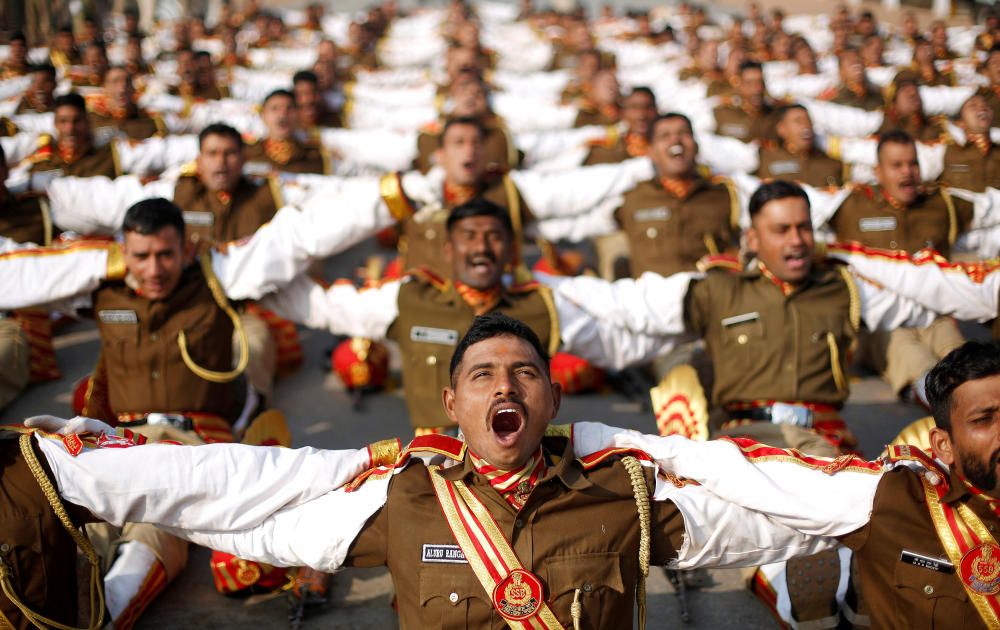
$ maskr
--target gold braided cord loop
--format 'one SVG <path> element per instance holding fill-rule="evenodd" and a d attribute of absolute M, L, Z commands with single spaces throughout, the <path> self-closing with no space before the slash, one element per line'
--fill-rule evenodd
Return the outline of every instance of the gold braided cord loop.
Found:
<path fill-rule="evenodd" d="M 186 341 L 186 335 L 182 329 L 178 334 L 178 344 L 183 362 L 197 376 L 209 382 L 220 383 L 230 382 L 244 372 L 249 362 L 249 343 L 244 329 L 238 315 L 232 307 L 212 269 L 210 255 L 206 253 L 199 258 L 204 277 L 215 301 L 231 320 L 238 337 L 239 347 L 239 359 L 235 368 L 225 372 L 211 370 L 201 367 L 193 360 L 188 351 Z"/>
<path fill-rule="evenodd" d="M 633 456 L 622 457 L 622 463 L 628 473 L 631 482 L 640 520 L 639 565 L 640 573 L 637 584 L 636 593 L 638 612 L 639 629 L 644 630 L 646 621 L 646 578 L 649 574 L 651 530 L 651 511 L 649 494 L 641 463 Z"/>
<path fill-rule="evenodd" d="M 837 343 L 836 337 L 832 331 L 826 331 L 826 339 L 828 344 L 831 361 L 831 367 L 832 373 L 838 392 L 843 393 L 848 393 L 848 383 L 841 365 L 839 347 Z"/>
<path fill-rule="evenodd" d="M 85 556 L 91 567 L 90 580 L 90 622 L 87 630 L 98 630 L 103 625 L 105 604 L 100 567 L 100 559 L 90 542 L 71 521 L 55 489 L 37 458 L 32 447 L 33 432 L 22 434 L 19 440 L 20 449 L 26 463 L 39 485 L 50 506 L 65 529 Z M 22 613 L 33 625 L 41 630 L 79 630 L 73 627 L 56 622 L 34 612 L 18 598 L 11 582 L 11 568 L 5 563 L 0 561 L 0 588 L 4 594 Z"/>

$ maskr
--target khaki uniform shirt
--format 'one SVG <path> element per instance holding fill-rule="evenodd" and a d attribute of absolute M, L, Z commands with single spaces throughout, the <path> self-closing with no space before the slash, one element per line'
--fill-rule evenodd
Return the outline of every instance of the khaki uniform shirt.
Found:
<path fill-rule="evenodd" d="M 13 570 L 12 582 L 16 594 L 29 609 L 54 621 L 74 627 L 78 627 L 79 589 L 82 585 L 77 580 L 76 545 L 54 513 L 35 478 L 21 455 L 18 440 L 20 433 L 0 433 L 0 560 Z M 0 592 L 0 620 L 4 617 L 18 630 L 27 630 L 35 628 L 5 595 Z M 87 511 L 64 501 L 70 519 L 78 526 L 93 520 Z M 46 459 L 33 442 L 36 456 L 50 481 L 53 477 Z"/>
<path fill-rule="evenodd" d="M 40 148 L 28 159 L 32 161 L 31 172 L 60 171 L 63 176 L 86 177 L 105 176 L 113 179 L 121 174 L 113 142 L 98 148 L 92 147 L 81 157 L 68 163 L 60 156 L 53 139 L 40 139 Z"/>
<path fill-rule="evenodd" d="M 485 505 L 524 566 L 543 582 L 545 601 L 564 627 L 573 628 L 571 606 L 576 590 L 580 588 L 581 628 L 631 628 L 638 572 L 639 523 L 630 479 L 619 459 L 586 471 L 573 456 L 572 446 L 566 438 L 545 438 L 543 445 L 551 464 L 520 511 L 516 511 L 472 468 L 469 458 L 443 473 L 448 480 L 462 480 Z M 392 478 L 385 506 L 369 521 L 349 551 L 346 564 L 361 567 L 387 566 L 394 582 L 402 629 L 487 628 L 500 630 L 508 627 L 504 619 L 492 608 L 491 599 L 467 563 L 424 562 L 424 545 L 457 545 L 440 507 L 427 470 L 419 461 Z M 681 546 L 684 528 L 682 516 L 671 502 L 652 502 L 650 564 L 661 565 L 670 561 Z"/>
<path fill-rule="evenodd" d="M 883 122 L 875 136 L 879 136 L 891 130 L 900 129 L 906 131 L 917 141 L 926 143 L 940 141 L 948 136 L 944 123 L 944 118 L 936 117 L 930 119 L 910 117 L 902 119 L 892 115 L 888 109 Z"/>
<path fill-rule="evenodd" d="M 774 134 L 774 109 L 766 105 L 762 112 L 755 114 L 751 114 L 737 104 L 734 97 L 731 101 L 715 107 L 714 114 L 717 126 L 715 130 L 717 134 L 736 138 L 744 142 L 771 139 Z"/>
<path fill-rule="evenodd" d="M 449 367 L 452 354 L 458 342 L 468 330 L 475 316 L 473 309 L 459 295 L 452 284 L 425 273 L 415 273 L 412 279 L 401 285 L 398 298 L 399 314 L 386 335 L 399 345 L 403 361 L 404 391 L 411 421 L 415 427 L 430 427 L 453 426 L 441 405 L 441 391 L 450 384 Z M 559 346 L 558 320 L 546 288 L 539 287 L 526 290 L 504 292 L 493 311 L 501 312 L 524 322 L 536 333 L 545 347 Z"/>
<path fill-rule="evenodd" d="M 982 95 L 986 98 L 987 102 L 993 111 L 995 124 L 996 124 L 996 121 L 1000 121 L 1000 93 L 998 93 L 1000 86 L 995 87 L 981 87 L 978 93 Z"/>
<path fill-rule="evenodd" d="M 129 140 L 143 140 L 155 136 L 161 136 L 166 135 L 166 130 L 161 119 L 157 116 L 151 115 L 140 111 L 129 117 L 121 119 L 95 112 L 88 113 L 95 134 L 99 134 L 99 129 L 109 127 L 119 129 Z"/>
<path fill-rule="evenodd" d="M 694 270 L 697 261 L 708 254 L 716 254 L 734 249 L 738 246 L 740 230 L 738 226 L 738 206 L 726 184 L 698 177 L 688 198 L 679 199 L 665 190 L 659 180 L 654 178 L 640 183 L 625 194 L 623 204 L 615 212 L 616 219 L 628 238 L 632 273 L 635 278 L 648 270 L 666 276 L 677 272 Z"/>
<path fill-rule="evenodd" d="M 587 166 L 601 164 L 606 164 L 619 163 L 634 157 L 628 153 L 624 136 L 619 134 L 612 143 L 604 142 L 593 144 L 583 164 Z"/>
<path fill-rule="evenodd" d="M 403 260 L 405 269 L 427 266 L 438 276 L 446 278 L 450 276 L 450 270 L 444 259 L 443 250 L 447 240 L 446 225 L 447 216 L 455 205 L 446 201 L 443 208 L 425 220 L 417 221 L 411 218 L 404 222 L 399 247 Z M 479 197 L 489 200 L 510 211 L 517 232 L 517 225 L 526 223 L 530 215 L 530 211 L 518 191 L 516 200 L 510 200 L 503 177 L 483 183 Z M 521 237 L 519 232 L 514 236 L 519 244 Z M 519 215 L 519 220 L 513 216 Z M 511 186 L 515 191 L 517 187 Z"/>
<path fill-rule="evenodd" d="M 686 296 L 685 313 L 688 329 L 704 338 L 713 363 L 715 380 L 712 398 L 715 405 L 762 400 L 795 401 L 841 405 L 846 399 L 849 391 L 838 388 L 833 373 L 833 355 L 829 343 L 830 332 L 838 350 L 841 372 L 846 374 L 848 349 L 855 338 L 858 322 L 852 315 L 860 305 L 852 305 L 850 280 L 837 268 L 818 263 L 805 283 L 786 296 L 775 282 L 757 269 L 740 273 L 715 270 L 693 285 Z"/>
<path fill-rule="evenodd" d="M 502 174 L 517 167 L 522 156 L 515 146 L 508 132 L 501 124 L 489 123 L 486 126 L 486 136 L 483 147 L 484 156 L 486 161 L 486 172 L 492 174 Z M 443 123 L 436 122 L 424 127 L 420 132 L 417 139 L 417 155 L 412 166 L 424 174 L 435 165 L 434 155 L 441 145 L 441 135 L 443 128 Z"/>
<path fill-rule="evenodd" d="M 921 194 L 914 204 L 906 208 L 895 208 L 878 187 L 858 186 L 839 208 L 830 223 L 839 241 L 857 241 L 867 246 L 885 249 L 902 250 L 913 253 L 925 247 L 932 247 L 946 257 L 950 256 L 950 249 L 958 234 L 962 232 L 973 218 L 971 204 L 950 196 L 941 189 L 935 189 Z"/>
<path fill-rule="evenodd" d="M 261 163 L 271 169 L 283 172 L 325 174 L 329 172 L 327 157 L 322 147 L 316 142 L 311 141 L 303 142 L 297 139 L 289 139 L 288 144 L 289 149 L 287 153 L 279 156 L 269 155 L 266 149 L 265 139 L 245 146 L 244 155 L 247 163 Z"/>
<path fill-rule="evenodd" d="M 153 301 L 138 295 L 123 281 L 107 281 L 93 293 L 93 309 L 101 339 L 101 360 L 106 370 L 108 393 L 113 413 L 188 412 L 213 413 L 228 419 L 233 411 L 233 383 L 213 383 L 198 377 L 182 360 L 178 340 L 181 330 L 185 333 L 188 352 L 196 364 L 214 371 L 229 371 L 233 365 L 232 342 L 234 328 L 231 320 L 214 300 L 200 267 L 196 264 L 186 269 L 177 289 L 166 299 Z"/>
<path fill-rule="evenodd" d="M 986 627 L 967 595 L 957 573 L 949 574 L 912 565 L 901 560 L 903 550 L 930 557 L 948 558 L 928 511 L 923 486 L 917 473 L 903 467 L 886 474 L 879 483 L 869 524 L 841 539 L 844 544 L 854 550 L 862 592 L 869 608 L 873 628 L 922 628 L 933 629 L 960 628 L 968 630 Z M 950 490 L 943 499 L 948 504 L 966 504 L 984 523 L 995 536 L 1000 523 L 985 503 L 971 495 L 956 475 L 952 474 Z"/>
<path fill-rule="evenodd" d="M 598 126 L 607 126 L 617 124 L 619 118 L 610 116 L 593 106 L 584 104 L 580 106 L 578 113 L 573 125 L 574 128 L 597 125 Z"/>
<path fill-rule="evenodd" d="M 243 177 L 226 204 L 215 192 L 207 189 L 197 176 L 186 175 L 179 178 L 175 187 L 173 202 L 183 210 L 187 233 L 193 242 L 227 242 L 250 236 L 261 226 L 272 218 L 280 204 L 268 179 L 265 183 L 255 183 Z"/>
<path fill-rule="evenodd" d="M 168 91 L 171 95 L 194 99 L 195 100 L 219 100 L 229 97 L 229 90 L 224 86 L 214 85 L 192 89 L 185 85 L 172 86 Z"/>
<path fill-rule="evenodd" d="M 865 94 L 860 96 L 845 86 L 841 86 L 836 89 L 829 100 L 834 103 L 852 107 L 859 108 L 869 111 L 882 110 L 885 106 L 885 102 L 881 93 L 878 88 L 872 85 L 868 85 Z"/>
<path fill-rule="evenodd" d="M 52 238 L 52 225 L 48 213 L 47 203 L 42 197 L 32 194 L 16 194 L 8 193 L 8 197 L 0 205 L 0 235 L 20 243 L 34 243 L 38 245 L 49 245 Z"/>
<path fill-rule="evenodd" d="M 962 146 L 955 144 L 949 144 L 945 152 L 941 181 L 947 186 L 978 192 L 984 192 L 987 187 L 1000 188 L 1000 148 L 995 144 L 991 144 L 985 156 L 972 142 Z"/>
<path fill-rule="evenodd" d="M 783 179 L 804 183 L 815 187 L 838 186 L 842 185 L 844 177 L 844 164 L 839 160 L 832 158 L 815 148 L 807 153 L 792 153 L 785 148 L 769 142 L 760 149 L 757 176 L 763 179 Z"/>

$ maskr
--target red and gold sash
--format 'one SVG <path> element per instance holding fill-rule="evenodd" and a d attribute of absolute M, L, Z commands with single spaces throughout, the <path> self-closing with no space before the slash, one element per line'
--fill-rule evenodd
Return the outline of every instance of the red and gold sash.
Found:
<path fill-rule="evenodd" d="M 1000 591 L 1000 547 L 980 518 L 965 503 L 948 504 L 943 499 L 948 490 L 947 475 L 939 471 L 939 479 L 929 479 L 927 474 L 921 476 L 930 515 L 938 535 L 962 585 L 982 619 L 989 628 L 1000 628 L 1000 601 L 997 596 Z"/>
<path fill-rule="evenodd" d="M 475 494 L 462 481 L 449 481 L 440 474 L 439 466 L 428 466 L 428 471 L 441 507 L 456 540 L 479 581 L 491 599 L 494 607 L 512 629 L 517 630 L 560 629 L 564 628 L 546 603 L 541 581 L 525 569 L 491 514 Z"/>

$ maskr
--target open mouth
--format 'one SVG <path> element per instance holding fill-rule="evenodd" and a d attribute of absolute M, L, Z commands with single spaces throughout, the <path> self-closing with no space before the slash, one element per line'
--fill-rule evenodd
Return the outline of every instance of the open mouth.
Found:
<path fill-rule="evenodd" d="M 805 269 L 809 262 L 809 257 L 807 252 L 803 251 L 804 252 L 797 252 L 784 256 L 784 260 L 786 267 L 792 270 L 801 270 Z"/>
<path fill-rule="evenodd" d="M 523 407 L 517 402 L 508 401 L 494 405 L 490 412 L 489 423 L 490 429 L 500 444 L 507 447 L 512 446 L 517 440 L 525 425 L 525 413 Z"/>
<path fill-rule="evenodd" d="M 485 256 L 477 256 L 469 259 L 469 266 L 473 271 L 484 274 L 492 271 L 495 266 L 495 262 L 492 258 Z"/>
<path fill-rule="evenodd" d="M 684 149 L 682 145 L 678 144 L 669 147 L 667 152 L 670 157 L 679 157 L 683 155 Z"/>

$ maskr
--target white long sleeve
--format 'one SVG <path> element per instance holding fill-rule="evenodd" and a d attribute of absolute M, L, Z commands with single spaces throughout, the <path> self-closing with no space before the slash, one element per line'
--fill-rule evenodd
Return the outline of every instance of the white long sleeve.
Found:
<path fill-rule="evenodd" d="M 182 165 L 195 159 L 199 152 L 198 135 L 171 135 L 164 137 L 153 137 L 140 142 L 116 141 L 116 149 L 122 172 L 140 175 L 157 175 L 171 167 Z"/>
<path fill-rule="evenodd" d="M 339 283 L 325 289 L 310 278 L 301 275 L 286 287 L 265 297 L 261 302 L 264 307 L 273 310 L 281 316 L 311 328 L 327 330 L 335 334 L 380 339 L 384 339 L 391 325 L 398 315 L 398 297 L 401 281 L 395 281 L 386 283 L 376 288 L 359 290 L 350 283 Z"/>
<path fill-rule="evenodd" d="M 608 164 L 585 167 L 563 172 L 543 173 L 532 171 L 516 171 L 509 174 L 536 219 L 544 219 L 582 214 L 592 209 L 605 199 L 622 194 L 640 182 L 653 177 L 654 172 L 651 161 L 647 158 L 634 158 L 618 164 Z"/>
<path fill-rule="evenodd" d="M 61 248 L 31 248 L 15 249 L 0 255 L 0 310 L 6 310 L 51 304 L 84 296 L 96 289 L 102 280 L 107 277 L 110 253 L 115 245 L 82 242 Z"/>
<path fill-rule="evenodd" d="M 120 229 L 127 210 L 135 203 L 143 199 L 157 197 L 172 199 L 176 182 L 168 180 L 159 180 L 144 184 L 136 175 L 127 175 L 112 179 L 103 176 L 95 177 L 60 177 L 50 182 L 47 188 L 52 219 L 54 224 L 65 230 L 70 230 L 83 234 L 113 234 Z"/>
<path fill-rule="evenodd" d="M 195 446 L 152 444 L 122 448 L 86 449 L 75 457 L 67 451 L 62 441 L 38 436 L 37 441 L 51 468 L 62 499 L 86 508 L 100 518 L 117 525 L 127 522 L 142 522 L 189 529 L 243 529 L 258 525 L 277 510 L 309 501 L 339 487 L 370 466 L 368 448 L 334 451 L 310 448 L 292 449 L 231 444 L 215 444 Z"/>

